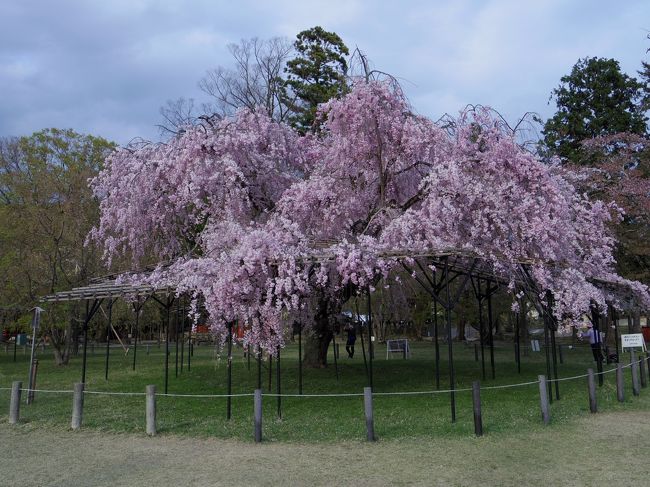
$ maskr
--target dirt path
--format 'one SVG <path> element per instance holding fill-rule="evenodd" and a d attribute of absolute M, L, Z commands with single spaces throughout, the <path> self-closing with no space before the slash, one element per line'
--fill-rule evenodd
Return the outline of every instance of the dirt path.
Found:
<path fill-rule="evenodd" d="M 134 435 L 105 434 L 93 431 L 72 432 L 37 428 L 25 424 L 15 427 L 0 424 L 0 486 L 126 486 L 311 485 L 327 485 L 530 486 L 539 485 L 588 486 L 611 485 L 640 486 L 650 485 L 647 466 L 650 443 L 650 418 L 648 414 L 635 412 L 596 415 L 582 418 L 569 427 L 554 427 L 528 434 L 486 436 L 482 438 L 443 439 L 429 443 L 411 440 L 382 442 L 372 445 L 359 442 L 314 445 L 270 443 L 260 445 L 231 441 L 169 437 L 146 438 Z"/>

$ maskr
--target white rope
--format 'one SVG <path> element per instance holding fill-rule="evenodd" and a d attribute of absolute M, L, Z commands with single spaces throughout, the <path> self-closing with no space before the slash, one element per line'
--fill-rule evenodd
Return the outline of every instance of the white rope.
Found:
<path fill-rule="evenodd" d="M 539 380 L 535 380 L 537 381 L 533 381 L 522 383 L 513 384 L 501 385 L 491 386 L 481 387 L 481 390 L 486 390 L 501 389 L 519 387 L 526 386 L 539 383 Z"/>
<path fill-rule="evenodd" d="M 229 394 L 231 395 L 225 394 L 185 394 L 163 393 L 157 393 L 154 395 L 165 397 L 177 397 L 200 398 L 216 398 L 239 397 L 243 397 L 254 396 L 254 393 L 249 393 Z"/>
<path fill-rule="evenodd" d="M 22 388 L 19 390 L 27 392 L 53 393 L 62 393 L 60 394 L 68 393 L 72 393 L 75 391 L 69 390 L 56 390 L 36 389 Z"/>
<path fill-rule="evenodd" d="M 266 393 L 262 393 L 262 396 L 273 397 L 294 397 L 307 398 L 330 397 L 359 397 L 365 395 L 362 393 L 342 393 L 338 394 L 334 393 L 328 394 L 288 394 Z"/>
<path fill-rule="evenodd" d="M 105 395 L 128 396 L 142 396 L 146 395 L 146 393 L 138 392 L 120 392 L 98 391 L 88 391 L 84 390 L 83 393 L 86 394 Z"/>

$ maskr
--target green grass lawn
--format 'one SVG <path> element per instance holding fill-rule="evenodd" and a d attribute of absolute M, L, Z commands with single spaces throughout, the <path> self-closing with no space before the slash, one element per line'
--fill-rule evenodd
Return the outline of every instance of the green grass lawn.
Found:
<path fill-rule="evenodd" d="M 312 398 L 282 398 L 282 419 L 277 419 L 277 398 L 264 397 L 264 438 L 271 441 L 316 442 L 365 439 L 362 397 Z M 378 396 L 374 397 L 376 434 L 382 440 L 473 436 L 471 392 L 457 392 L 457 421 L 451 424 L 449 394 L 409 396 Z M 226 420 L 226 398 L 158 397 L 158 431 L 162 433 L 190 436 L 208 436 L 252 441 L 252 397 L 232 398 L 233 415 L 231 421 Z M 154 343 L 148 355 L 144 345 L 139 347 L 136 371 L 132 371 L 132 356 L 117 348 L 111 348 L 108 382 L 104 378 L 104 348 L 98 345 L 93 353 L 88 350 L 87 391 L 144 392 L 146 384 L 156 384 L 159 393 L 164 389 L 164 345 L 159 349 Z M 482 391 L 484 432 L 489 435 L 542 429 L 537 383 L 521 387 Z M 412 343 L 412 359 L 406 360 L 399 358 L 385 359 L 385 345 L 377 345 L 374 366 L 374 392 L 426 391 L 435 390 L 433 348 L 430 342 Z M 175 369 L 175 352 L 173 344 L 170 348 L 169 392 L 188 394 L 221 394 L 226 392 L 226 360 L 209 346 L 195 347 L 189 372 L 186 363 L 176 378 Z M 109 396 L 88 394 L 85 398 L 83 424 L 85 428 L 117 432 L 144 432 L 145 400 L 144 396 Z M 332 360 L 328 369 L 304 369 L 304 393 L 361 393 L 367 382 L 361 348 L 357 346 L 357 353 L 352 361 L 341 349 L 338 382 Z M 521 375 L 517 373 L 512 344 L 499 344 L 495 348 L 496 380 L 490 379 L 489 356 L 486 352 L 488 380 L 482 381 L 484 387 L 533 381 L 546 371 L 543 352 L 522 357 Z M 21 405 L 21 421 L 65 429 L 69 428 L 72 402 L 71 394 L 37 393 L 34 405 Z M 586 378 L 560 382 L 561 399 L 551 405 L 552 427 L 558 427 L 588 412 Z M 69 390 L 81 378 L 81 354 L 65 367 L 55 367 L 50 351 L 39 352 L 38 389 Z M 640 397 L 632 397 L 629 367 L 626 371 L 626 402 L 616 402 L 615 373 L 605 374 L 605 385 L 598 389 L 599 410 L 604 411 L 629 410 L 650 410 L 650 394 L 643 389 Z M 474 348 L 458 343 L 453 346 L 458 388 L 470 388 L 473 381 L 481 378 L 480 362 L 474 361 Z M 26 383 L 29 355 L 19 350 L 15 363 L 11 347 L 8 353 L 0 347 L 0 387 L 9 387 L 14 379 Z M 241 347 L 235 347 L 233 353 L 233 393 L 250 393 L 255 389 L 257 378 L 256 361 L 252 361 L 249 371 Z M 593 365 L 589 348 L 584 346 L 564 351 L 564 364 L 559 365 L 560 378 L 580 375 Z M 282 393 L 298 393 L 297 345 L 291 344 L 282 353 Z M 449 387 L 445 345 L 441 344 L 441 390 Z M 8 420 L 9 390 L 0 390 L 0 422 Z M 264 361 L 263 390 L 268 393 L 269 378 L 268 362 Z M 276 392 L 276 372 L 274 359 L 271 392 Z"/>

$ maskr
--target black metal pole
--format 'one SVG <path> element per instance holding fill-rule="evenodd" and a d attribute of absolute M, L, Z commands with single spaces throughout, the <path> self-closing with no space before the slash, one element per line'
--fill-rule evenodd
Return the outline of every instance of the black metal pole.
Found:
<path fill-rule="evenodd" d="M 82 374 L 81 383 L 85 383 L 86 374 L 87 358 L 87 344 L 88 332 L 90 316 L 89 307 L 89 303 L 86 299 L 86 314 L 83 328 L 84 334 L 83 353 Z"/>
<path fill-rule="evenodd" d="M 181 346 L 180 367 L 181 375 L 184 367 L 184 358 L 185 338 L 186 316 L 186 304 L 185 299 L 182 300 L 183 304 L 181 316 Z"/>
<path fill-rule="evenodd" d="M 556 340 L 556 332 L 555 327 L 551 331 L 550 335 L 551 335 L 552 354 L 553 366 L 553 371 L 555 382 L 555 387 L 556 399 L 558 400 L 560 399 L 558 375 L 557 351 Z"/>
<path fill-rule="evenodd" d="M 433 300 L 434 312 L 434 331 L 435 353 L 435 373 L 436 389 L 440 390 L 440 351 L 439 347 L 438 324 L 437 299 L 435 299 Z M 435 288 L 431 291 L 435 292 Z"/>
<path fill-rule="evenodd" d="M 262 353 L 261 348 L 258 344 L 257 349 L 257 381 L 257 389 L 262 389 L 262 362 L 261 364 L 262 357 Z"/>
<path fill-rule="evenodd" d="M 302 323 L 299 323 L 298 336 L 298 352 L 299 358 L 298 380 L 299 394 L 303 394 L 303 374 L 302 351 Z"/>
<path fill-rule="evenodd" d="M 190 323 L 188 334 L 188 343 L 187 362 L 188 372 L 192 371 L 191 370 L 191 357 L 193 353 L 192 336 L 192 324 Z"/>
<path fill-rule="evenodd" d="M 594 304 L 592 307 L 592 323 L 595 343 L 598 345 L 598 349 L 601 350 L 596 359 L 597 364 L 597 368 L 599 379 L 599 386 L 602 386 L 604 382 L 603 375 L 602 353 L 602 349 L 600 333 L 600 313 L 597 307 Z"/>
<path fill-rule="evenodd" d="M 113 299 L 109 297 L 108 308 L 108 316 L 106 334 L 105 372 L 105 380 L 108 380 L 109 363 L 110 347 L 110 337 L 112 322 L 112 313 Z"/>
<path fill-rule="evenodd" d="M 492 379 L 495 379 L 495 372 L 494 349 L 493 322 L 492 300 L 492 296 L 493 292 L 490 288 L 491 282 L 489 279 L 486 283 L 486 288 L 488 304 L 488 321 L 489 331 L 490 353 L 490 359 Z"/>
<path fill-rule="evenodd" d="M 333 333 L 332 339 L 332 343 L 334 355 L 334 358 L 335 372 L 337 383 L 339 380 L 339 374 L 337 357 L 336 344 L 335 336 Z"/>
<path fill-rule="evenodd" d="M 373 354 L 372 331 L 372 316 L 371 299 L 370 290 L 368 286 L 367 291 L 368 317 L 368 343 L 369 365 L 369 387 L 373 390 Z"/>
<path fill-rule="evenodd" d="M 477 283 L 479 312 L 479 329 L 481 357 L 481 361 L 482 379 L 486 380 L 485 358 L 484 339 L 484 326 L 483 305 L 483 301 L 484 297 L 481 293 L 481 279 L 477 279 Z"/>
<path fill-rule="evenodd" d="M 359 330 L 360 332 L 359 334 L 361 339 L 362 353 L 364 361 L 364 366 L 367 378 L 369 378 L 368 364 L 367 359 L 366 353 L 364 336 L 363 332 L 362 325 L 360 325 L 361 329 Z"/>
<path fill-rule="evenodd" d="M 543 323 L 544 321 L 544 335 L 545 351 L 547 378 L 550 379 L 552 378 L 551 372 L 550 355 L 549 322 L 548 313 L 548 309 L 544 316 Z M 548 398 L 550 403 L 553 403 L 552 382 L 553 381 L 549 380 L 547 381 L 548 393 Z M 544 307 L 543 302 L 542 305 Z"/>
<path fill-rule="evenodd" d="M 227 395 L 228 393 L 227 402 L 227 419 L 230 420 L 231 419 L 232 397 L 231 399 L 232 389 L 232 322 L 228 322 L 228 342 L 227 355 L 228 353 L 227 362 Z"/>
<path fill-rule="evenodd" d="M 165 361 L 164 382 L 164 386 L 165 394 L 169 393 L 168 392 L 169 352 L 169 343 L 170 321 L 170 314 L 172 303 L 168 295 L 167 299 L 165 309 L 166 307 L 166 325 L 165 348 Z"/>
<path fill-rule="evenodd" d="M 177 300 L 176 312 L 175 329 L 175 377 L 178 377 L 179 369 L 179 329 L 181 309 L 180 308 L 180 300 Z"/>
<path fill-rule="evenodd" d="M 138 343 L 139 323 L 139 318 L 141 307 L 138 300 L 134 309 L 135 311 L 135 318 L 134 341 L 134 349 L 133 358 L 132 371 L 133 369 L 135 372 L 136 366 L 137 347 Z"/>
<path fill-rule="evenodd" d="M 268 356 L 268 360 L 269 364 L 268 369 L 269 373 L 268 378 L 268 389 L 269 393 L 271 391 L 272 383 L 272 374 L 273 368 L 272 355 L 269 351 Z"/>
<path fill-rule="evenodd" d="M 613 307 L 611 307 L 611 311 L 612 319 L 614 323 L 615 342 L 616 348 L 616 363 L 619 363 L 620 354 L 620 350 L 618 325 L 618 315 L 616 311 Z"/>
<path fill-rule="evenodd" d="M 517 315 L 517 319 L 516 326 L 517 324 L 516 333 L 516 357 L 517 369 L 518 373 L 521 373 L 521 334 L 520 330 L 523 322 L 525 327 L 526 320 L 526 316 L 525 304 L 521 299 L 519 302 L 519 311 Z"/>
<path fill-rule="evenodd" d="M 277 416 L 280 420 L 282 418 L 281 403 L 281 357 L 280 348 L 279 345 L 277 349 L 276 372 L 276 380 L 277 402 Z"/>
<path fill-rule="evenodd" d="M 449 272 L 448 257 L 445 257 L 445 276 L 446 298 L 446 306 L 445 306 L 447 325 L 448 352 L 449 368 L 449 380 L 451 416 L 452 423 L 456 421 L 455 387 L 455 373 L 453 359 L 452 321 L 451 320 L 451 301 L 449 285 Z"/>

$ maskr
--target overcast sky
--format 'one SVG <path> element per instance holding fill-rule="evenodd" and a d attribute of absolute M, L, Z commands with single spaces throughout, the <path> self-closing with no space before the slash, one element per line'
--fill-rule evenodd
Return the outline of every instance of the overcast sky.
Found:
<path fill-rule="evenodd" d="M 617 0 L 381 1 L 329 0 L 323 1 L 115 0 L 0 0 L 0 136 L 28 134 L 47 127 L 72 128 L 79 132 L 100 135 L 122 144 L 137 136 L 158 139 L 159 108 L 168 100 L 182 96 L 202 99 L 197 83 L 207 69 L 231 63 L 226 46 L 243 38 L 285 36 L 292 39 L 300 31 L 318 24 L 339 34 L 350 48 L 359 47 L 372 61 L 375 67 L 399 77 L 415 110 L 436 119 L 445 112 L 455 114 L 468 103 L 490 105 L 512 120 L 529 110 L 548 118 L 555 106 L 547 104 L 551 91 L 579 58 L 590 56 L 617 58 L 625 72 L 635 76 L 650 44 L 646 37 L 650 29 L 650 0 Z"/>

